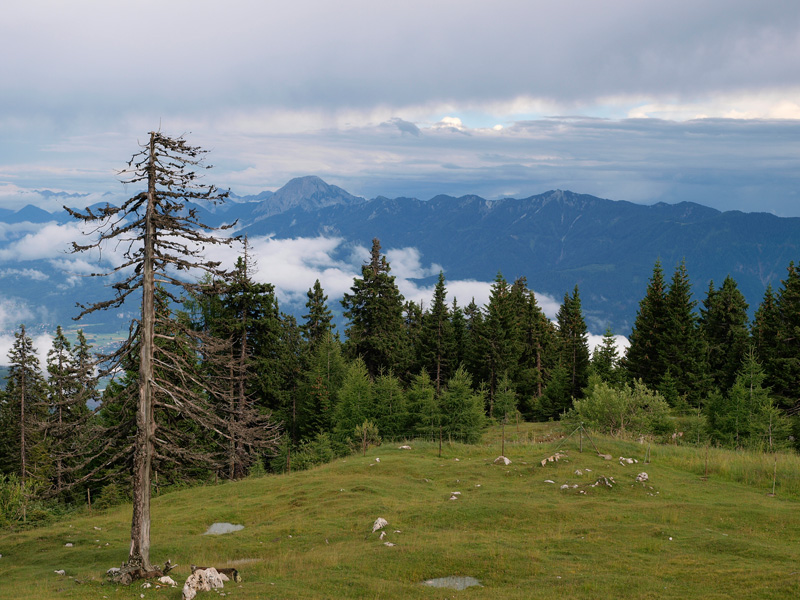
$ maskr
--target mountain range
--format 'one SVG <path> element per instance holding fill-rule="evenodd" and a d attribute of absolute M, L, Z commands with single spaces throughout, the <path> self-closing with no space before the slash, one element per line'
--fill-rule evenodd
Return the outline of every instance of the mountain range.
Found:
<path fill-rule="evenodd" d="M 800 218 L 783 218 L 765 213 L 723 212 L 694 203 L 644 205 L 558 190 L 523 198 L 489 200 L 473 195 L 458 197 L 440 195 L 425 201 L 413 198 L 360 198 L 315 176 L 292 179 L 278 191 L 249 196 L 231 196 L 231 201 L 216 207 L 196 207 L 201 221 L 213 226 L 236 221 L 235 230 L 252 238 L 269 235 L 276 239 L 337 237 L 352 245 L 369 246 L 374 237 L 380 238 L 383 248 L 416 248 L 427 262 L 441 265 L 448 280 L 492 281 L 499 272 L 509 281 L 525 276 L 531 289 L 559 300 L 578 285 L 589 329 L 600 334 L 608 325 L 617 333 L 628 334 L 656 260 L 661 260 L 667 279 L 680 261 L 685 261 L 698 302 L 704 299 L 710 280 L 719 285 L 728 274 L 735 278 L 754 312 L 768 284 L 778 287 L 790 260 L 800 260 Z M 34 246 L 25 251 L 24 240 L 45 228 L 61 232 L 72 220 L 64 210 L 53 213 L 28 205 L 17 211 L 0 210 L 0 311 L 6 331 L 17 326 L 12 309 L 28 308 L 27 323 L 44 328 L 70 323 L 76 301 L 97 281 L 64 274 L 64 261 L 41 255 Z M 100 316 L 95 327 L 117 331 L 126 314 Z M 437 276 L 431 273 L 417 283 L 429 286 Z M 64 203 L 75 206 L 80 197 L 65 195 Z M 468 303 L 471 298 L 458 298 L 460 306 Z M 287 310 L 302 313 L 302 305 Z"/>

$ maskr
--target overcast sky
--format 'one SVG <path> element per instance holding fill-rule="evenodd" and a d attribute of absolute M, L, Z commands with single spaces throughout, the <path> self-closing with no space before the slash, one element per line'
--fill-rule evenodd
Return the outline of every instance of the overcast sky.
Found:
<path fill-rule="evenodd" d="M 759 210 L 800 217 L 800 3 L 795 0 L 707 0 L 415 1 L 398 2 L 297 0 L 293 2 L 173 0 L 165 1 L 5 0 L 0 25 L 0 207 L 31 201 L 53 209 L 32 189 L 98 193 L 122 191 L 115 175 L 151 129 L 182 135 L 212 151 L 211 182 L 240 194 L 276 189 L 295 176 L 316 175 L 359 196 L 414 196 L 425 200 L 439 193 L 523 197 L 557 188 L 644 203 L 691 200 L 722 209 Z"/>

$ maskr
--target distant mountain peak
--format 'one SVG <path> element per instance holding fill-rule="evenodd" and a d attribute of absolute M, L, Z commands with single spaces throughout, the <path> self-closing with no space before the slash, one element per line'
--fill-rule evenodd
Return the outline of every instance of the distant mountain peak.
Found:
<path fill-rule="evenodd" d="M 336 205 L 347 205 L 367 202 L 364 198 L 355 196 L 337 186 L 329 184 L 317 176 L 306 176 L 292 179 L 268 198 L 264 199 L 254 213 L 259 219 L 282 213 L 295 208 L 299 208 L 306 211 L 313 211 L 323 208 Z"/>

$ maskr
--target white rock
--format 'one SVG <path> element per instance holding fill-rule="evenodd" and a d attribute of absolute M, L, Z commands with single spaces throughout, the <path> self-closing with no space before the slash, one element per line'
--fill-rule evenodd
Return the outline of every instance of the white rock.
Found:
<path fill-rule="evenodd" d="M 376 463 L 380 463 L 380 458 L 376 457 L 375 460 Z"/>
<path fill-rule="evenodd" d="M 73 547 L 73 543 L 69 542 L 67 542 L 66 544 L 65 542 L 65 547 Z"/>
<path fill-rule="evenodd" d="M 188 577 L 183 587 L 182 594 L 183 600 L 193 600 L 198 591 L 210 591 L 213 589 L 219 589 L 224 587 L 223 582 L 215 568 L 211 567 L 210 568 L 197 570 Z"/>
<path fill-rule="evenodd" d="M 460 460 L 459 458 L 455 458 L 454 460 L 455 462 L 459 462 Z"/>
<path fill-rule="evenodd" d="M 579 469 L 578 469 L 573 473 L 577 476 L 581 476 L 583 475 L 583 471 Z"/>
<path fill-rule="evenodd" d="M 450 500 L 458 500 L 459 498 L 458 496 L 452 495 L 451 494 Z"/>
<path fill-rule="evenodd" d="M 372 530 L 373 533 L 384 528 L 385 527 L 389 524 L 384 518 L 380 517 L 375 520 Z"/>
<path fill-rule="evenodd" d="M 569 489 L 569 485 L 567 484 L 563 484 L 560 488 L 561 490 L 565 490 Z"/>
<path fill-rule="evenodd" d="M 461 492 L 459 491 L 458 491 L 451 492 L 451 495 L 457 495 L 455 496 L 461 495 Z"/>
<path fill-rule="evenodd" d="M 64 576 L 66 574 L 64 570 L 63 569 L 61 570 L 56 570 L 53 572 L 59 575 Z"/>
<path fill-rule="evenodd" d="M 500 456 L 493 460 L 494 464 L 499 464 L 501 463 L 505 465 L 510 465 L 512 461 L 506 457 L 504 456 Z"/>
<path fill-rule="evenodd" d="M 545 483 L 553 484 L 556 483 L 552 480 L 547 479 L 549 480 L 544 480 Z"/>
<path fill-rule="evenodd" d="M 177 584 L 172 578 L 166 575 L 161 577 L 157 580 L 162 584 L 165 585 L 176 586 Z"/>
<path fill-rule="evenodd" d="M 640 482 L 643 483 L 647 481 L 648 481 L 649 477 L 647 473 L 645 472 L 640 472 L 636 477 L 636 482 Z"/>
<path fill-rule="evenodd" d="M 384 545 L 388 547 L 394 547 L 395 545 L 394 543 L 390 542 L 385 542 Z"/>
<path fill-rule="evenodd" d="M 386 533 L 385 531 L 381 531 L 379 538 L 381 540 L 385 539 Z"/>
<path fill-rule="evenodd" d="M 152 585 L 150 582 L 146 582 L 141 585 L 141 588 L 146 589 L 147 589 L 153 586 Z"/>
<path fill-rule="evenodd" d="M 412 449 L 411 446 L 408 445 L 404 445 L 399 447 L 400 450 L 410 450 Z"/>

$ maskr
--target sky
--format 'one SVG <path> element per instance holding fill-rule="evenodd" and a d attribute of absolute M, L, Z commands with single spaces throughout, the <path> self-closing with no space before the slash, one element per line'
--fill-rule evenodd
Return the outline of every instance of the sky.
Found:
<path fill-rule="evenodd" d="M 433 0 L 400 2 L 299 0 L 284 3 L 249 0 L 117 0 L 5 0 L 0 25 L 0 207 L 16 209 L 30 203 L 55 211 L 64 201 L 48 192 L 82 194 L 72 204 L 90 203 L 104 194 L 131 195 L 118 174 L 152 129 L 179 136 L 210 151 L 207 182 L 243 195 L 278 189 L 295 176 L 316 175 L 358 196 L 416 197 L 425 200 L 439 194 L 521 198 L 557 189 L 640 203 L 693 201 L 722 210 L 765 211 L 781 216 L 800 217 L 800 5 L 796 0 L 560 0 Z M 285 301 L 299 300 L 317 275 L 332 298 L 349 286 L 364 257 L 341 258 L 340 240 L 272 240 L 258 239 L 263 279 L 274 283 Z M 44 276 L 20 260 L 40 254 L 52 261 L 64 260 L 62 250 L 75 231 L 54 225 L 50 231 L 0 231 L 15 245 L 0 252 L 0 276 Z M 436 257 L 423 257 L 413 248 L 388 248 L 387 253 L 405 297 L 424 300 L 431 292 L 414 284 L 414 275 L 436 273 Z M 447 282 L 453 296 L 487 298 L 490 282 Z M 17 321 L 19 310 L 36 311 L 0 291 L 0 320 Z M 552 298 L 538 297 L 551 317 L 558 307 Z M 10 339 L 0 339 L 0 356 Z"/>
<path fill-rule="evenodd" d="M 555 188 L 641 203 L 694 201 L 723 210 L 765 211 L 784 216 L 800 216 L 800 4 L 794 0 L 604 0 L 405 1 L 399 2 L 298 0 L 291 3 L 252 1 L 6 0 L 0 25 L 0 205 L 11 209 L 28 203 L 57 208 L 42 190 L 95 194 L 124 192 L 117 174 L 152 129 L 179 136 L 210 150 L 213 183 L 242 195 L 277 189 L 294 176 L 316 175 L 357 195 L 430 198 L 437 194 L 525 197 Z"/>

